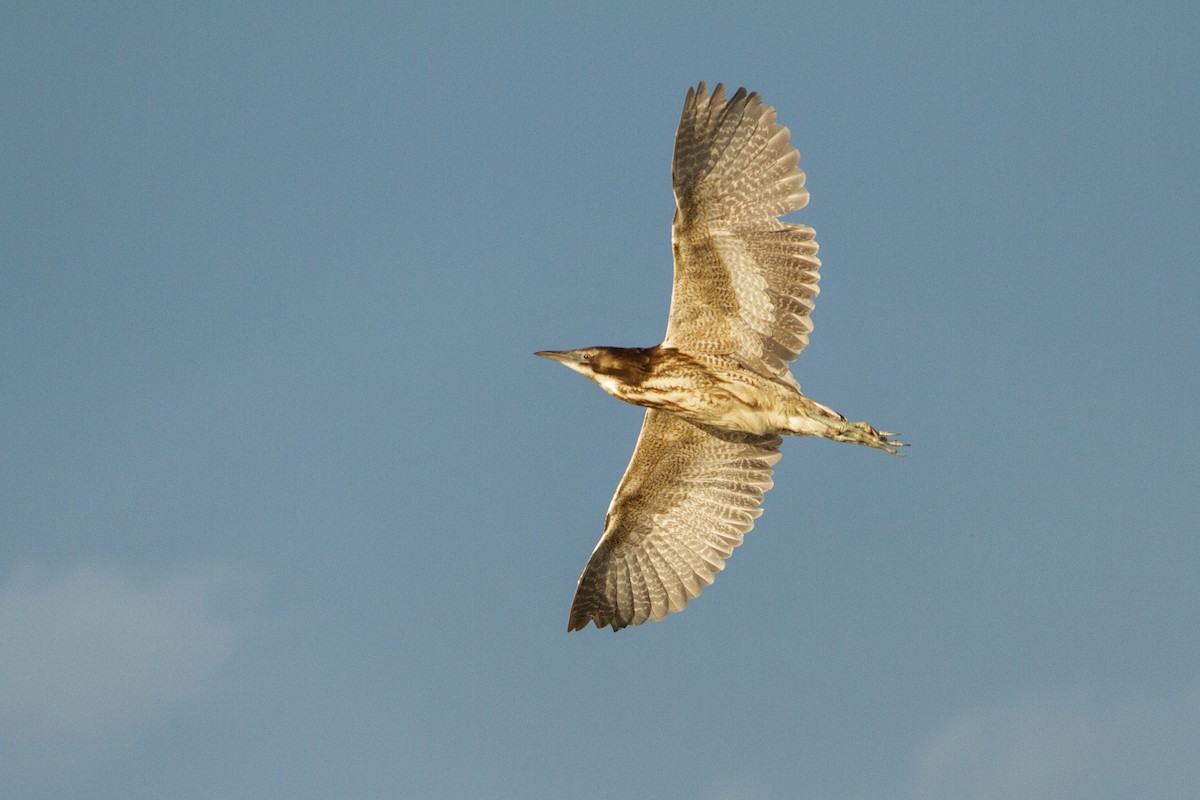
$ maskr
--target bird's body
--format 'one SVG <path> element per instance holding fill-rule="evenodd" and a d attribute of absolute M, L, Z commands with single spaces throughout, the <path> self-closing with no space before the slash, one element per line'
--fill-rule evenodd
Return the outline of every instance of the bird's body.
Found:
<path fill-rule="evenodd" d="M 703 83 L 688 93 L 676 141 L 673 176 L 677 204 L 673 228 L 675 278 L 667 335 L 662 345 L 648 348 L 599 347 L 539 352 L 592 379 L 617 398 L 649 409 L 632 459 L 609 507 L 604 534 L 581 575 L 568 626 L 572 631 L 592 623 L 617 629 L 678 611 L 708 583 L 753 524 L 779 454 L 780 435 L 810 435 L 867 445 L 895 454 L 900 443 L 865 423 L 851 423 L 833 409 L 807 398 L 786 366 L 807 343 L 819 265 L 812 229 L 778 221 L 780 215 L 805 206 L 808 196 L 787 129 L 775 123 L 774 111 L 742 88 L 727 103 L 721 84 L 709 96 Z"/>
<path fill-rule="evenodd" d="M 669 412 L 695 424 L 755 435 L 815 435 L 842 441 L 853 441 L 897 453 L 893 441 L 865 423 L 850 423 L 834 410 L 806 397 L 797 386 L 783 379 L 766 377 L 742 366 L 733 357 L 710 354 L 689 355 L 682 350 L 661 346 L 648 348 L 593 347 L 570 351 L 544 351 L 538 354 L 559 361 L 595 380 L 606 392 L 628 403 Z"/>

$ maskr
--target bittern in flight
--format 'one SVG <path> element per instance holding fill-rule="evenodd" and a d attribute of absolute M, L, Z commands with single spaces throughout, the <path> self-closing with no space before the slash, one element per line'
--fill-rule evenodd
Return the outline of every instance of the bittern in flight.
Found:
<path fill-rule="evenodd" d="M 676 209 L 673 222 L 674 281 L 666 337 L 660 345 L 648 348 L 595 347 L 538 353 L 594 380 L 613 397 L 648 408 L 633 456 L 610 504 L 603 534 L 580 577 L 567 628 L 578 631 L 590 623 L 615 630 L 680 611 L 709 584 L 759 515 L 784 434 L 820 437 L 870 446 L 895 454 L 903 443 L 863 422 L 850 422 L 838 412 L 806 397 L 787 366 L 807 344 L 820 264 L 813 229 L 777 219 L 808 204 L 798 152 L 789 143 L 789 133 L 757 94 L 740 89 L 728 100 L 720 83 L 710 96 L 703 82 L 687 94 L 676 138 L 672 170 Z"/>

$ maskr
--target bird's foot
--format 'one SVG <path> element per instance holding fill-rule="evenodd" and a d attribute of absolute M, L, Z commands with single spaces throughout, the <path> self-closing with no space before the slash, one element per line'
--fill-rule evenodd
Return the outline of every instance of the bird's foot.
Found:
<path fill-rule="evenodd" d="M 833 440 L 860 444 L 880 449 L 894 455 L 903 455 L 897 448 L 907 447 L 908 444 L 893 438 L 899 434 L 878 430 L 865 422 L 850 422 L 846 421 L 834 428 L 829 436 Z"/>

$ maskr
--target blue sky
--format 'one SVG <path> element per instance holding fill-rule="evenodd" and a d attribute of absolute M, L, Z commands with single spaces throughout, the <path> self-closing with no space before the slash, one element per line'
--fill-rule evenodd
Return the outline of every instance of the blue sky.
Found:
<path fill-rule="evenodd" d="M 957 5 L 596 6 L 212 4 L 26 4 L 0 11 L 0 771 L 15 798 L 599 798 L 626 795 L 709 800 L 1191 797 L 1200 777 L 1200 461 L 1196 238 L 1200 207 L 1200 15 L 1192 4 L 1019 5 L 970 12 Z M 565 633 L 570 597 L 637 435 L 641 413 L 531 352 L 595 344 L 650 345 L 661 339 L 670 292 L 670 151 L 683 95 L 700 79 L 760 90 L 800 147 L 813 201 L 793 219 L 816 227 L 824 267 L 812 341 L 793 369 L 810 396 L 912 442 L 909 458 L 809 439 L 787 441 L 763 517 L 714 584 L 682 614 L 628 631 Z"/>

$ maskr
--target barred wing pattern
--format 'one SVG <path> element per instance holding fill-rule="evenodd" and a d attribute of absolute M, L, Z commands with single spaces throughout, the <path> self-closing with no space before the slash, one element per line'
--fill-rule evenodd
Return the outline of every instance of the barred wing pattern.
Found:
<path fill-rule="evenodd" d="M 699 427 L 665 411 L 648 410 L 634 453 L 609 507 L 604 533 L 580 577 L 567 630 L 580 630 L 593 621 L 598 628 L 611 626 L 613 630 L 663 618 L 667 613 L 680 611 L 710 583 L 760 514 L 763 495 L 772 485 L 772 467 L 779 458 L 779 436 L 758 436 Z"/>
<path fill-rule="evenodd" d="M 774 109 L 763 104 L 758 94 L 739 89 L 727 103 L 720 83 L 709 97 L 704 82 L 686 97 L 675 144 L 673 178 L 677 207 L 673 225 L 675 274 L 667 334 L 663 344 L 690 352 L 730 355 L 750 369 L 797 386 L 787 366 L 807 343 L 812 326 L 809 316 L 818 290 L 817 246 L 812 228 L 780 222 L 777 217 L 807 205 L 808 195 L 798 153 L 789 143 L 789 130 L 776 122 Z"/>

